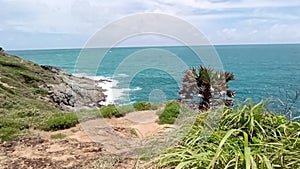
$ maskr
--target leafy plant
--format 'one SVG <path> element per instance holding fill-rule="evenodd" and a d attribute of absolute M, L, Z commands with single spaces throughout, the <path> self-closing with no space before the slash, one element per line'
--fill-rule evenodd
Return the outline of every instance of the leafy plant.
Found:
<path fill-rule="evenodd" d="M 150 110 L 151 108 L 151 103 L 143 101 L 139 102 L 137 102 L 133 104 L 133 106 L 136 110 L 141 111 L 146 110 Z"/>
<path fill-rule="evenodd" d="M 180 112 L 180 107 L 179 103 L 175 101 L 170 101 L 172 102 L 168 102 L 165 107 L 163 111 L 159 116 L 159 123 L 162 124 L 173 124 L 176 120 L 176 119 L 178 116 Z"/>
<path fill-rule="evenodd" d="M 15 140 L 19 138 L 21 132 L 20 129 L 12 127 L 0 127 L 0 142 L 2 141 L 6 141 Z"/>
<path fill-rule="evenodd" d="M 225 72 L 215 71 L 211 68 L 204 67 L 200 65 L 198 68 L 194 68 L 190 70 L 187 70 L 184 74 L 182 86 L 181 90 L 179 92 L 180 96 L 180 100 L 184 103 L 188 104 L 191 108 L 200 110 L 202 111 L 210 109 L 211 107 L 215 107 L 224 104 L 227 106 L 231 106 L 233 105 L 231 97 L 234 97 L 235 93 L 234 91 L 228 90 L 228 82 L 235 79 L 233 73 Z"/>
<path fill-rule="evenodd" d="M 265 101 L 254 105 L 250 99 L 248 105 L 241 105 L 234 109 L 224 108 L 220 122 L 218 127 L 211 132 L 209 136 L 203 134 L 205 127 L 209 125 L 205 123 L 207 115 L 212 112 L 201 113 L 198 118 L 193 128 L 183 141 L 160 156 L 160 166 L 179 169 L 198 168 L 217 169 L 221 168 L 232 169 L 260 169 L 283 168 L 292 169 L 300 167 L 300 123 L 287 120 L 285 117 L 275 115 L 264 111 Z"/>
<path fill-rule="evenodd" d="M 50 116 L 45 123 L 45 125 L 42 129 L 49 131 L 49 130 L 53 130 L 53 131 L 65 129 L 73 127 L 77 124 L 78 124 L 78 118 L 76 114 L 74 113 L 57 113 Z"/>
<path fill-rule="evenodd" d="M 109 105 L 101 107 L 100 110 L 100 116 L 106 118 L 117 117 L 121 117 L 122 115 L 118 110 L 116 106 L 112 104 L 109 104 Z"/>

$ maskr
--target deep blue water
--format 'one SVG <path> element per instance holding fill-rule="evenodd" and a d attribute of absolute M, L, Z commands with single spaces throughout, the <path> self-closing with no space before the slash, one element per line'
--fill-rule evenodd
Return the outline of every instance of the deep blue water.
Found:
<path fill-rule="evenodd" d="M 141 47 L 137 48 L 113 48 L 108 51 L 99 66 L 95 68 L 97 64 L 97 51 L 93 52 L 93 57 L 82 58 L 81 49 L 37 50 L 13 51 L 7 51 L 9 53 L 37 63 L 43 65 L 51 65 L 59 67 L 69 72 L 74 73 L 76 65 L 84 63 L 86 71 L 80 68 L 75 72 L 98 76 L 111 77 L 119 81 L 117 88 L 132 89 L 123 91 L 130 101 L 148 100 L 153 101 L 169 100 L 178 98 L 178 92 L 183 71 L 189 68 L 194 67 L 203 63 L 191 49 L 187 47 Z M 236 90 L 236 100 L 242 102 L 248 98 L 252 98 L 255 102 L 269 98 L 275 103 L 272 108 L 279 109 L 277 99 L 287 100 L 291 101 L 295 91 L 300 91 L 300 45 L 296 44 L 276 45 L 237 45 L 215 46 L 215 47 L 225 71 L 233 72 L 237 79 L 229 83 L 230 89 Z M 300 101 L 297 101 L 292 109 L 295 113 L 299 114 L 300 106 Z M 122 98 L 118 98 L 121 103 Z"/>

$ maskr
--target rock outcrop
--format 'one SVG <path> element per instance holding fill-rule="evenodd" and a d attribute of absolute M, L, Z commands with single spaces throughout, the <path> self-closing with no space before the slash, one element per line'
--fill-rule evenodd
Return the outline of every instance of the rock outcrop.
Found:
<path fill-rule="evenodd" d="M 62 110 L 69 111 L 78 111 L 84 109 L 90 109 L 102 107 L 101 106 L 100 102 L 106 101 L 105 100 L 104 90 L 98 86 L 99 81 L 97 81 L 84 77 L 78 77 L 64 71 L 58 68 L 51 66 L 40 66 L 47 71 L 49 71 L 54 74 L 54 78 L 55 84 L 51 84 L 45 83 L 40 86 L 42 88 L 48 91 L 48 95 L 43 99 L 47 99 L 53 103 L 57 107 Z"/>

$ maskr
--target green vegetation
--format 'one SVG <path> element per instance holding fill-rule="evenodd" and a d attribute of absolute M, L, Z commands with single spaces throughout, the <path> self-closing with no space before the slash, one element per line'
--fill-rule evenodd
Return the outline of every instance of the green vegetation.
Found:
<path fill-rule="evenodd" d="M 137 102 L 133 104 L 133 107 L 136 108 L 134 109 L 139 111 L 150 110 L 154 110 L 158 109 L 159 104 L 147 102 L 145 101 L 139 101 L 141 102 Z"/>
<path fill-rule="evenodd" d="M 158 104 L 151 103 L 147 102 L 138 102 L 132 105 L 129 105 L 117 106 L 113 104 L 110 104 L 106 106 L 101 107 L 100 110 L 100 117 L 108 118 L 115 117 L 121 117 L 128 113 L 133 112 L 137 110 L 139 111 L 148 110 L 154 110 L 158 109 Z"/>
<path fill-rule="evenodd" d="M 180 107 L 179 103 L 175 101 L 170 101 L 172 102 L 168 102 L 165 107 L 163 111 L 159 116 L 159 123 L 162 124 L 173 124 L 176 120 L 176 119 L 178 116 L 180 112 Z"/>
<path fill-rule="evenodd" d="M 214 69 L 207 67 L 199 66 L 196 68 L 192 68 L 191 70 L 187 70 L 184 74 L 182 83 L 182 87 L 179 93 L 181 102 L 188 104 L 192 109 L 203 111 L 209 110 L 211 108 L 217 107 L 224 104 L 227 106 L 233 106 L 233 102 L 232 98 L 234 97 L 235 93 L 234 91 L 228 90 L 228 82 L 235 79 L 233 73 L 218 71 L 212 70 Z"/>
<path fill-rule="evenodd" d="M 221 115 L 214 114 L 214 110 L 209 110 L 215 94 L 210 90 L 211 86 L 216 92 L 222 91 L 228 95 L 233 97 L 233 93 L 227 90 L 227 82 L 234 79 L 233 73 L 221 73 L 222 77 L 224 81 L 218 85 L 214 84 L 215 77 L 221 74 L 199 66 L 198 71 L 194 70 L 186 73 L 186 88 L 183 89 L 181 94 L 189 95 L 194 88 L 189 83 L 193 83 L 195 88 L 201 88 L 194 95 L 203 95 L 203 102 L 194 104 L 197 109 L 208 111 L 199 114 L 192 129 L 183 140 L 159 156 L 159 167 L 166 168 L 187 169 L 191 168 L 200 169 L 204 168 L 211 169 L 217 169 L 221 168 L 232 169 L 261 169 L 282 168 L 289 169 L 300 168 L 300 123 L 291 121 L 282 116 L 278 116 L 265 111 L 265 102 L 261 102 L 255 105 L 250 100 L 248 105 L 241 105 L 234 109 L 230 108 L 224 107 Z M 51 74 L 35 64 L 7 54 L 0 52 L 0 141 L 16 140 L 27 134 L 29 128 L 40 129 L 51 131 L 66 129 L 75 126 L 78 122 L 78 118 L 76 114 L 72 113 L 63 113 L 52 105 L 42 99 L 44 95 L 48 95 L 48 91 L 40 86 L 46 83 L 55 83 Z M 81 112 L 80 117 L 90 116 L 97 117 L 120 117 L 127 113 L 137 110 L 149 110 L 157 109 L 159 105 L 146 102 L 138 102 L 133 105 L 122 106 L 118 107 L 114 105 L 103 106 L 100 110 L 94 110 L 90 112 Z M 159 124 L 173 124 L 178 116 L 181 109 L 179 103 L 175 101 L 167 102 L 164 109 L 159 115 Z M 59 133 L 50 136 L 54 139 L 62 139 L 66 137 L 63 133 Z M 208 122 L 219 122 L 215 129 Z M 130 130 L 131 134 L 137 136 L 136 130 Z M 225 104 L 230 102 L 224 100 Z"/>
<path fill-rule="evenodd" d="M 2 141 L 6 141 L 18 139 L 20 137 L 21 131 L 20 129 L 12 127 L 1 127 L 0 130 L 0 142 Z"/>
<path fill-rule="evenodd" d="M 9 55 L 3 52 L 0 52 L 0 141 L 15 140 L 20 138 L 27 133 L 29 128 L 40 128 L 45 125 L 46 120 L 51 114 L 60 112 L 57 108 L 40 98 L 48 94 L 48 90 L 38 87 L 46 83 L 54 84 L 55 82 L 52 74 L 46 71 L 36 64 L 28 61 L 23 60 L 17 57 Z"/>
<path fill-rule="evenodd" d="M 53 131 L 65 129 L 73 127 L 77 124 L 78 124 L 78 118 L 76 114 L 74 113 L 57 113 L 49 116 L 49 117 L 46 121 L 42 129 L 48 131 L 52 130 Z"/>
<path fill-rule="evenodd" d="M 111 104 L 109 104 L 109 105 L 101 107 L 100 110 L 100 116 L 105 118 L 118 117 L 122 116 L 122 115 L 119 111 L 115 105 Z"/>
<path fill-rule="evenodd" d="M 151 103 L 143 101 L 139 102 L 137 102 L 133 104 L 133 106 L 136 110 L 141 111 L 146 110 L 150 110 L 151 108 Z"/>
<path fill-rule="evenodd" d="M 52 139 L 63 139 L 67 136 L 61 133 L 57 133 L 59 134 L 54 134 L 50 136 Z"/>
<path fill-rule="evenodd" d="M 264 111 L 265 102 L 261 102 L 255 105 L 250 100 L 248 105 L 241 105 L 235 109 L 224 108 L 218 127 L 214 129 L 211 133 L 205 134 L 204 133 L 210 125 L 206 123 L 206 119 L 212 112 L 200 113 L 191 132 L 176 146 L 170 149 L 165 153 L 160 156 L 160 166 L 163 167 L 181 169 L 197 168 L 218 169 L 222 168 L 233 169 L 262 169 L 281 168 L 292 169 L 300 167 L 300 123 L 287 120 L 285 117 L 272 114 Z"/>

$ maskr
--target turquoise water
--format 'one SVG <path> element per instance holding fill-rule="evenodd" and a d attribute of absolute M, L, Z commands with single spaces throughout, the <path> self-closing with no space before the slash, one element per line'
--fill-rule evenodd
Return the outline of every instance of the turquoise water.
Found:
<path fill-rule="evenodd" d="M 180 85 L 178 82 L 182 76 L 183 70 L 203 63 L 191 49 L 187 47 L 160 47 L 152 48 L 141 47 L 137 48 L 114 48 L 109 50 L 96 70 L 89 70 L 92 75 L 108 77 L 112 77 L 120 83 L 115 87 L 129 89 L 123 91 L 126 96 L 126 91 L 131 102 L 142 100 L 160 101 L 164 99 L 169 100 L 178 98 L 178 92 Z M 300 91 L 300 45 L 296 44 L 284 45 L 237 45 L 215 46 L 217 52 L 223 65 L 225 71 L 234 72 L 236 79 L 229 84 L 231 89 L 236 91 L 236 100 L 242 102 L 248 98 L 253 98 L 255 102 L 268 98 L 274 103 L 271 107 L 279 110 L 277 99 L 279 98 L 284 101 L 292 98 L 295 91 Z M 80 49 L 61 49 L 57 50 L 36 50 L 14 51 L 8 51 L 8 53 L 27 59 L 42 65 L 51 65 L 59 67 L 69 72 L 73 73 L 77 60 L 80 55 Z M 294 112 L 299 113 L 300 107 L 298 100 L 292 108 Z M 97 61 L 86 59 L 86 70 Z M 134 63 L 126 63 L 126 59 L 131 57 L 134 58 Z M 186 66 L 186 68 L 175 61 L 178 57 Z M 164 95 L 160 98 L 154 95 Z M 154 68 L 151 64 L 159 66 Z M 80 69 L 75 73 L 81 73 Z M 121 67 L 120 71 L 115 71 Z M 119 98 L 120 103 L 123 98 Z M 87 70 L 81 72 L 87 73 Z M 158 52 L 153 49 L 158 49 Z"/>

